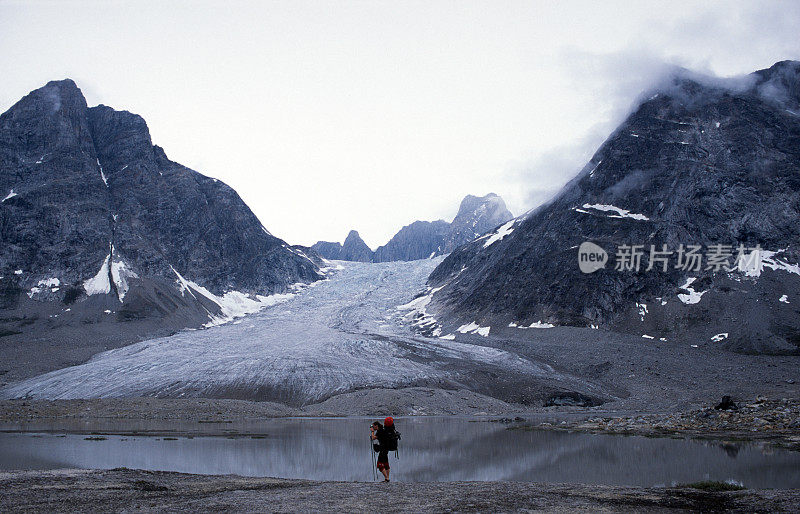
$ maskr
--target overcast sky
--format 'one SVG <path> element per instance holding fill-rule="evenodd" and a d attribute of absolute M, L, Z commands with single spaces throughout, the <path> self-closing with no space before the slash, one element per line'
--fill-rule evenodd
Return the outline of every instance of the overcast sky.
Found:
<path fill-rule="evenodd" d="M 386 242 L 400 227 L 417 219 L 452 219 L 464 194 L 499 193 L 516 216 L 544 201 L 575 174 L 630 108 L 637 95 L 660 77 L 669 63 L 723 76 L 747 73 L 784 59 L 800 59 L 800 2 L 629 1 L 565 2 L 436 1 L 408 2 L 228 2 L 0 1 L 0 112 L 46 81 L 68 77 L 76 81 L 91 105 L 102 103 L 142 115 L 148 123 L 154 143 L 164 147 L 169 158 L 232 185 L 272 233 L 292 243 L 310 244 L 320 239 L 341 240 L 354 227 L 372 248 Z"/>

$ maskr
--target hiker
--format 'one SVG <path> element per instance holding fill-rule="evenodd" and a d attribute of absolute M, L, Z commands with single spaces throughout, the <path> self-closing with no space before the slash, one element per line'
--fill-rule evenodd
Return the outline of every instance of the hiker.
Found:
<path fill-rule="evenodd" d="M 377 468 L 383 475 L 385 479 L 384 482 L 390 482 L 389 478 L 390 468 L 388 458 L 388 451 L 397 451 L 397 443 L 400 438 L 399 433 L 395 430 L 393 418 L 390 416 L 385 418 L 383 426 L 379 421 L 375 421 L 370 427 L 371 435 L 371 440 L 378 442 L 373 445 L 373 449 L 378 453 L 377 464 Z"/>

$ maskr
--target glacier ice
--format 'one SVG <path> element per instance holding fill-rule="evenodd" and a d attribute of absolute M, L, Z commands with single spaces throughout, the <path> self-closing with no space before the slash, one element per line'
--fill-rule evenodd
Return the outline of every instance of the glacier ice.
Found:
<path fill-rule="evenodd" d="M 517 376 L 552 377 L 557 374 L 549 367 L 501 349 L 454 341 L 451 335 L 440 338 L 419 336 L 397 310 L 398 305 L 413 309 L 425 306 L 429 298 L 415 299 L 433 268 L 441 262 L 442 257 L 427 260 L 381 263 L 336 262 L 337 270 L 322 281 L 236 322 L 195 331 L 184 331 L 168 337 L 149 340 L 98 354 L 85 363 L 28 379 L 0 390 L 0 398 L 77 398 L 153 396 L 164 397 L 221 397 L 281 401 L 298 405 L 320 401 L 339 393 L 365 388 L 451 383 L 472 379 L 475 370 L 488 368 Z M 178 281 L 187 294 L 204 294 L 196 285 L 178 275 Z M 97 280 L 108 280 L 107 260 Z M 105 283 L 90 283 L 89 289 L 105 287 Z"/>

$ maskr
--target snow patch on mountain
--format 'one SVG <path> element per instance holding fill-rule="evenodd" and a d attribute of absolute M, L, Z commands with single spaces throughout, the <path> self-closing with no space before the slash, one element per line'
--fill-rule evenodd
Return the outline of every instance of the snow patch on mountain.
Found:
<path fill-rule="evenodd" d="M 702 297 L 707 291 L 702 291 L 698 292 L 694 290 L 690 285 L 698 279 L 695 277 L 688 277 L 684 285 L 679 288 L 688 292 L 686 293 L 680 293 L 677 295 L 681 302 L 685 304 L 695 304 L 699 302 Z"/>
<path fill-rule="evenodd" d="M 97 274 L 83 282 L 84 289 L 87 295 L 104 294 L 110 294 L 113 283 L 119 301 L 122 303 L 130 287 L 129 280 L 135 278 L 139 278 L 138 274 L 131 269 L 123 260 L 114 258 L 114 248 L 112 245 L 110 250 Z"/>
<path fill-rule="evenodd" d="M 483 247 L 486 248 L 497 242 L 501 240 L 505 237 L 513 232 L 513 227 L 517 220 L 511 220 L 499 227 L 494 233 L 490 234 L 488 238 L 484 243 Z"/>
<path fill-rule="evenodd" d="M 188 292 L 192 297 L 197 298 L 195 292 L 201 295 L 218 306 L 220 315 L 208 311 L 210 321 L 203 326 L 208 328 L 225 324 L 237 318 L 258 312 L 263 309 L 289 300 L 294 297 L 296 293 L 280 293 L 267 296 L 257 295 L 251 296 L 238 291 L 229 291 L 221 296 L 217 296 L 206 288 L 190 280 L 185 279 L 178 271 L 171 267 L 177 278 L 177 283 L 179 287 L 179 292 L 183 295 Z"/>
<path fill-rule="evenodd" d="M 213 301 L 219 305 L 222 315 L 220 316 L 211 316 L 211 320 L 203 326 L 207 328 L 220 325 L 225 324 L 237 318 L 255 313 L 265 308 L 285 302 L 294 297 L 296 293 L 280 293 L 267 296 L 257 295 L 253 298 L 239 291 L 230 291 L 221 296 L 213 296 Z"/>
<path fill-rule="evenodd" d="M 645 317 L 648 312 L 647 304 L 643 303 L 636 303 L 636 307 L 638 308 L 638 313 L 640 317 L 640 321 L 642 321 L 643 322 Z"/>
<path fill-rule="evenodd" d="M 611 205 L 603 204 L 592 204 L 586 203 L 582 205 L 583 209 L 591 209 L 603 212 L 609 212 L 616 213 L 607 215 L 610 218 L 628 218 L 641 221 L 646 221 L 650 219 L 643 214 L 633 213 L 631 211 Z M 575 208 L 573 210 L 584 213 L 591 213 L 588 211 Z"/>
<path fill-rule="evenodd" d="M 38 294 L 44 291 L 48 290 L 51 292 L 57 292 L 60 288 L 60 280 L 56 277 L 39 280 L 36 286 L 32 287 L 28 293 L 29 298 L 32 298 Z"/>
<path fill-rule="evenodd" d="M 782 271 L 798 275 L 800 275 L 800 265 L 796 264 L 792 264 L 782 259 L 776 258 L 776 255 L 783 253 L 786 249 L 773 251 L 757 248 L 749 252 L 743 252 L 737 259 L 734 269 L 748 277 L 760 277 L 764 268 L 776 271 Z"/>
<path fill-rule="evenodd" d="M 97 164 L 99 168 L 101 177 L 106 187 L 108 187 L 108 183 L 106 175 L 104 173 L 102 165 L 100 163 L 99 159 L 97 159 Z"/>
<path fill-rule="evenodd" d="M 87 295 L 104 294 L 110 293 L 111 289 L 111 284 L 109 276 L 109 267 L 110 255 L 107 255 L 97 274 L 83 283 L 84 289 Z"/>
<path fill-rule="evenodd" d="M 480 335 L 484 337 L 489 336 L 491 326 L 483 327 L 474 322 L 470 322 L 470 323 L 462 325 L 455 330 L 463 334 L 470 333 Z"/>
<path fill-rule="evenodd" d="M 140 278 L 137 274 L 127 266 L 125 262 L 120 260 L 112 260 L 111 267 L 111 276 L 116 288 L 119 300 L 122 302 L 129 289 L 129 285 L 128 280 L 134 278 Z"/>
<path fill-rule="evenodd" d="M 422 332 L 428 332 L 434 337 L 439 337 L 441 333 L 441 329 L 438 325 L 436 318 L 426 312 L 426 308 L 431 301 L 435 293 L 441 289 L 441 287 L 435 288 L 428 288 L 425 294 L 420 296 L 405 304 L 395 307 L 399 311 L 410 311 L 402 317 L 404 320 L 410 323 Z"/>
<path fill-rule="evenodd" d="M 556 326 L 549 323 L 543 322 L 540 320 L 533 322 L 527 326 L 523 326 L 519 325 L 515 322 L 511 322 L 508 326 L 511 328 L 525 329 L 536 328 L 540 329 L 553 328 Z"/>

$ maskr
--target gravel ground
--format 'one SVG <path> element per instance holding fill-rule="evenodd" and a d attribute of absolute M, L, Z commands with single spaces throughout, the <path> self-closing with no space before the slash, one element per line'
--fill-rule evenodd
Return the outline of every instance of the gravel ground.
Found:
<path fill-rule="evenodd" d="M 666 413 L 681 412 L 717 403 L 726 394 L 736 399 L 747 399 L 762 395 L 774 398 L 800 398 L 800 356 L 745 355 L 725 350 L 720 344 L 688 335 L 674 335 L 666 342 L 604 331 L 569 327 L 557 327 L 550 329 L 517 330 L 513 329 L 497 330 L 497 337 L 464 336 L 463 340 L 470 343 L 491 345 L 550 365 L 555 369 L 597 384 L 615 398 L 601 406 L 609 410 L 645 413 Z"/>
<path fill-rule="evenodd" d="M 300 512 L 311 511 L 382 512 L 469 512 L 482 511 L 505 512 L 515 511 L 542 512 L 682 512 L 686 511 L 771 512 L 795 512 L 800 500 L 800 490 L 752 490 L 721 492 L 709 492 L 688 488 L 648 488 L 502 482 L 393 483 L 323 482 L 230 476 L 207 476 L 122 469 L 105 471 L 89 470 L 28 471 L 0 473 L 0 512 L 95 512 L 99 510 L 114 512 L 183 512 L 236 511 Z"/>
<path fill-rule="evenodd" d="M 391 389 L 373 389 L 339 395 L 319 404 L 297 409 L 277 403 L 240 400 L 202 399 L 116 398 L 73 400 L 0 400 L 0 428 L 8 428 L 14 425 L 36 423 L 62 425 L 69 431 L 69 424 L 101 422 L 150 422 L 167 426 L 174 423 L 218 423 L 262 420 L 267 418 L 317 416 L 331 417 L 342 416 L 384 416 L 388 414 L 396 416 L 421 415 L 515 415 L 528 412 L 524 406 L 514 405 L 466 390 L 446 390 L 416 387 L 397 390 Z"/>
<path fill-rule="evenodd" d="M 186 421 L 192 422 L 213 421 L 222 422 L 230 420 L 247 420 L 301 415 L 302 411 L 281 404 L 266 402 L 257 402 L 238 400 L 198 399 L 113 398 L 73 400 L 12 400 L 0 401 L 0 422 L 8 423 L 67 419 L 87 421 L 99 420 Z"/>

